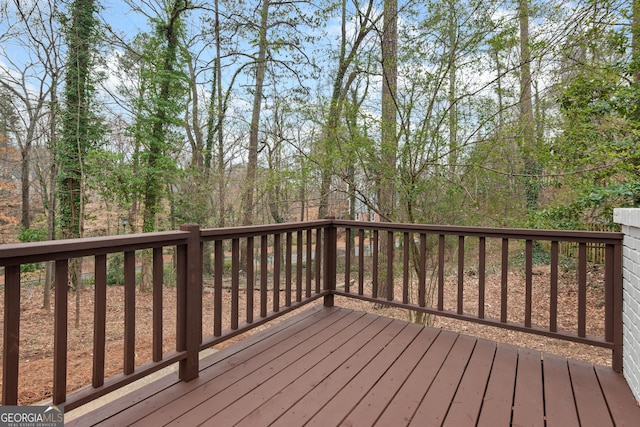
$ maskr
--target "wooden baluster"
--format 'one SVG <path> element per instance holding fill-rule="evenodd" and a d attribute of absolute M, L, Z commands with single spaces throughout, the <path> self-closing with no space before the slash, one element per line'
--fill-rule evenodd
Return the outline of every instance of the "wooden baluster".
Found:
<path fill-rule="evenodd" d="M 405 232 L 403 235 L 403 277 L 402 298 L 403 304 L 408 304 L 409 300 L 409 287 L 410 251 L 410 241 L 413 237 L 412 233 Z"/>
<path fill-rule="evenodd" d="M 458 289 L 457 296 L 457 314 L 463 314 L 464 290 L 464 268 L 465 246 L 465 236 L 458 236 L 458 270 L 457 285 Z"/>
<path fill-rule="evenodd" d="M 344 287 L 344 291 L 348 294 L 350 291 L 351 269 L 351 253 L 353 248 L 351 236 L 351 228 L 345 228 L 345 266 Z"/>
<path fill-rule="evenodd" d="M 218 337 L 222 335 L 222 290 L 224 266 L 224 255 L 223 240 L 216 240 L 214 243 L 214 314 L 213 318 L 214 322 L 214 336 Z"/>
<path fill-rule="evenodd" d="M 557 332 L 557 314 L 558 292 L 558 274 L 559 252 L 559 241 L 551 241 L 551 255 L 550 278 L 550 311 L 549 328 L 551 332 Z"/>
<path fill-rule="evenodd" d="M 281 235 L 278 233 L 273 236 L 273 305 L 273 311 L 277 313 L 280 309 L 280 281 L 281 259 Z"/>
<path fill-rule="evenodd" d="M 315 292 L 316 294 L 321 292 L 321 282 L 323 266 L 323 254 L 322 239 L 323 241 L 322 233 L 322 229 L 318 228 L 316 231 L 316 238 L 315 261 Z"/>
<path fill-rule="evenodd" d="M 128 375 L 134 372 L 135 368 L 135 333 L 136 297 L 135 293 L 136 289 L 136 276 L 135 251 L 126 251 L 124 254 L 124 314 L 124 368 L 123 372 Z"/>
<path fill-rule="evenodd" d="M 64 402 L 66 399 L 67 346 L 68 312 L 68 283 L 69 279 L 68 270 L 69 264 L 67 259 L 55 261 L 55 297 L 54 320 L 54 367 L 53 390 L 53 403 L 57 405 Z"/>
<path fill-rule="evenodd" d="M 359 246 L 358 244 L 359 251 L 358 258 L 359 256 L 358 265 L 358 295 L 364 295 L 364 254 L 365 250 L 364 243 L 364 229 L 359 229 L 358 234 Z"/>
<path fill-rule="evenodd" d="M 444 310 L 444 281 L 445 259 L 445 235 L 439 235 L 438 242 L 438 310 Z"/>
<path fill-rule="evenodd" d="M 503 324 L 507 322 L 507 309 L 508 275 L 509 251 L 508 253 L 509 240 L 506 238 L 502 238 L 502 263 L 501 286 L 501 311 L 500 320 Z"/>
<path fill-rule="evenodd" d="M 586 337 L 586 294 L 587 290 L 586 265 L 586 243 L 579 243 L 578 258 L 578 337 Z"/>
<path fill-rule="evenodd" d="M 395 244 L 394 235 L 393 231 L 387 231 L 387 254 L 386 252 L 387 263 L 386 291 L 387 291 L 386 299 L 389 301 L 394 301 L 394 282 L 393 267 Z"/>
<path fill-rule="evenodd" d="M 106 323 L 106 305 L 107 285 L 106 281 L 107 271 L 107 255 L 96 255 L 94 271 L 95 276 L 94 295 L 94 319 L 93 342 L 93 359 L 92 386 L 97 388 L 104 384 L 105 368 Z"/>
<path fill-rule="evenodd" d="M 378 279 L 379 281 L 378 273 L 379 251 L 379 232 L 376 228 L 373 233 L 373 252 L 372 275 L 372 298 L 378 298 Z"/>
<path fill-rule="evenodd" d="M 303 233 L 301 229 L 297 233 L 297 244 L 296 255 L 297 259 L 296 264 L 296 301 L 299 302 L 302 300 L 303 278 L 303 253 L 304 249 L 303 242 Z"/>
<path fill-rule="evenodd" d="M 306 235 L 306 260 L 305 264 L 306 272 L 305 297 L 308 298 L 311 296 L 311 284 L 313 267 L 312 235 L 312 230 L 308 228 Z"/>
<path fill-rule="evenodd" d="M 153 361 L 158 362 L 162 360 L 163 356 L 163 294 L 164 272 L 163 247 L 153 248 L 153 305 L 152 309 L 153 335 L 153 348 L 152 352 Z"/>
<path fill-rule="evenodd" d="M 532 276 L 533 254 L 533 240 L 526 240 L 525 247 L 525 319 L 524 321 L 525 327 L 531 327 L 532 307 Z"/>
<path fill-rule="evenodd" d="M 260 267 L 261 267 L 260 276 L 260 316 L 264 319 L 267 315 L 268 291 L 268 235 L 262 235 L 261 240 Z"/>
<path fill-rule="evenodd" d="M 483 320 L 485 316 L 485 304 L 486 282 L 486 238 L 483 236 L 479 238 L 479 251 L 478 274 L 478 317 Z"/>
<path fill-rule="evenodd" d="M 292 303 L 292 235 L 291 231 L 286 233 L 285 266 L 285 306 L 290 307 Z"/>
<path fill-rule="evenodd" d="M 420 307 L 426 307 L 426 252 L 427 234 L 420 234 L 420 261 L 418 293 L 418 302 Z"/>
<path fill-rule="evenodd" d="M 5 267 L 4 312 L 3 359 L 2 392 L 2 405 L 17 405 L 18 399 L 19 348 L 20 310 L 20 265 Z"/>
<path fill-rule="evenodd" d="M 239 263 L 239 247 L 240 245 L 238 237 L 237 238 L 232 239 L 232 259 L 231 272 L 232 276 L 231 291 L 231 322 L 230 326 L 232 330 L 238 329 L 239 319 L 239 269 L 240 271 Z"/>
<path fill-rule="evenodd" d="M 247 237 L 246 246 L 246 322 L 250 324 L 253 323 L 254 303 L 254 281 L 255 277 L 254 266 L 254 238 L 251 236 Z"/>

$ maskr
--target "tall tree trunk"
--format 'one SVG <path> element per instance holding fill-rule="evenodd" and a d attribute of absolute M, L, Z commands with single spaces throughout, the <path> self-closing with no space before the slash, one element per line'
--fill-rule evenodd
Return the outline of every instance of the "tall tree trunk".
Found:
<path fill-rule="evenodd" d="M 248 159 L 246 177 L 244 185 L 244 208 L 242 224 L 249 225 L 253 224 L 254 204 L 254 195 L 256 178 L 260 113 L 261 109 L 263 92 L 263 87 L 266 70 L 267 32 L 268 16 L 270 0 L 263 0 L 261 12 L 261 21 L 259 29 L 258 44 L 259 51 L 256 63 L 256 77 L 252 113 L 252 117 L 250 127 Z"/>
<path fill-rule="evenodd" d="M 30 229 L 30 166 L 31 148 L 33 135 L 28 134 L 24 146 L 21 151 L 22 158 L 21 167 L 21 226 L 26 229 Z"/>
<path fill-rule="evenodd" d="M 503 72 L 500 60 L 500 50 L 498 46 L 493 46 L 493 52 L 495 60 L 496 70 L 496 91 L 498 106 L 498 130 L 501 131 L 504 127 L 504 109 L 502 81 L 502 74 Z"/>
<path fill-rule="evenodd" d="M 396 102 L 397 84 L 397 0 L 384 0 L 384 14 L 382 44 L 382 67 L 383 73 L 382 96 L 381 136 L 379 186 L 379 211 L 382 221 L 391 221 L 395 214 L 395 195 L 396 161 L 398 144 L 396 132 L 397 108 Z M 387 248 L 394 243 L 385 232 L 381 235 L 381 270 L 379 291 L 377 296 L 386 298 L 386 293 L 390 284 L 387 279 Z"/>
<path fill-rule="evenodd" d="M 51 241 L 55 239 L 56 206 L 56 180 L 57 168 L 55 160 L 57 133 L 56 127 L 57 123 L 58 102 L 57 95 L 57 86 L 58 82 L 57 75 L 53 75 L 51 83 L 52 87 L 51 93 L 49 130 L 50 134 L 49 148 L 51 155 L 51 163 L 49 171 L 49 197 L 47 217 L 47 239 Z M 54 268 L 55 262 L 50 260 L 46 265 L 45 279 L 43 297 L 43 308 L 49 312 L 51 308 L 51 291 L 53 286 L 55 274 Z"/>
<path fill-rule="evenodd" d="M 529 34 L 529 0 L 519 0 L 520 46 L 520 123 L 524 164 L 526 206 L 529 211 L 535 211 L 538 207 L 538 200 L 539 186 L 538 181 L 539 167 L 535 157 L 535 148 L 537 144 L 536 137 L 534 112 L 532 102 L 532 95 L 531 58 Z"/>
<path fill-rule="evenodd" d="M 449 148 L 448 161 L 449 173 L 452 178 L 455 174 L 456 165 L 458 156 L 457 129 L 456 80 L 457 65 L 456 60 L 457 36 L 457 25 L 455 0 L 448 0 L 449 11 L 448 9 L 449 19 L 448 25 L 449 39 L 449 91 L 448 95 L 449 107 Z"/>
<path fill-rule="evenodd" d="M 92 58 L 95 40 L 95 30 L 97 23 L 93 15 L 95 11 L 95 4 L 93 0 L 75 0 L 70 7 L 71 18 L 66 33 L 67 51 L 68 51 L 65 83 L 65 115 L 63 121 L 63 135 L 56 147 L 58 168 L 58 187 L 60 214 L 60 232 L 62 238 L 76 238 L 83 236 L 84 190 L 84 164 L 87 154 L 98 137 L 95 133 L 91 117 L 90 104 L 93 93 L 90 83 L 90 77 L 92 69 Z M 70 260 L 69 269 L 71 287 L 76 290 L 76 326 L 79 326 L 79 315 L 82 265 L 80 257 Z"/>
<path fill-rule="evenodd" d="M 187 129 L 186 133 L 192 148 L 192 154 L 191 165 L 200 173 L 204 174 L 204 155 L 205 145 L 204 136 L 199 121 L 200 111 L 198 87 L 195 73 L 193 61 L 188 61 L 189 79 L 189 84 L 191 95 L 191 103 L 192 107 L 191 120 L 185 116 L 185 125 Z"/>
<path fill-rule="evenodd" d="M 216 53 L 215 64 L 216 71 L 217 111 L 217 145 L 218 149 L 217 162 L 218 196 L 218 227 L 225 227 L 226 208 L 225 190 L 225 170 L 224 147 L 224 143 L 223 122 L 225 114 L 222 85 L 221 54 L 220 24 L 219 13 L 219 1 L 215 0 L 215 25 Z"/>
<path fill-rule="evenodd" d="M 150 131 L 151 133 L 146 154 L 146 173 L 143 194 L 143 232 L 152 232 L 156 230 L 157 213 L 160 211 L 163 192 L 167 185 L 163 171 L 166 166 L 161 164 L 163 158 L 167 152 L 168 144 L 166 127 L 178 113 L 171 108 L 176 104 L 177 92 L 175 74 L 177 70 L 179 42 L 178 36 L 181 14 L 187 10 L 188 4 L 181 0 L 174 0 L 168 11 L 167 21 L 162 24 L 162 30 L 159 34 L 167 44 L 162 53 L 162 63 L 159 68 L 163 75 L 158 84 L 158 96 L 163 102 L 154 104 L 153 121 Z M 149 249 L 142 252 L 142 263 L 139 287 L 143 291 L 151 290 L 151 270 L 152 254 Z"/>
<path fill-rule="evenodd" d="M 217 203 L 217 215 L 216 226 L 221 227 L 225 226 L 226 209 L 225 162 L 223 123 L 225 114 L 222 83 L 220 25 L 219 0 L 214 0 L 214 33 L 215 45 L 214 70 L 211 91 L 211 99 L 209 107 L 207 129 L 207 138 L 205 154 L 205 169 L 208 177 L 215 167 L 214 179 L 217 189 L 218 194 Z M 214 140 L 216 149 L 216 162 L 215 166 L 212 164 L 214 144 Z"/>

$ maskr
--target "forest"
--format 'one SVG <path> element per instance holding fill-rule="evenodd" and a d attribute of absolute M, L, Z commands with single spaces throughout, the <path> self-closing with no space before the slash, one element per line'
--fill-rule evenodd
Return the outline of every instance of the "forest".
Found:
<path fill-rule="evenodd" d="M 286 222 L 328 217 L 415 223 L 574 229 L 610 227 L 612 207 L 636 206 L 640 201 L 638 134 L 640 127 L 640 2 L 612 0 L 321 0 L 210 0 L 42 0 L 36 1 L 0 0 L 0 221 L 3 243 L 176 229 L 185 222 L 214 227 Z"/>

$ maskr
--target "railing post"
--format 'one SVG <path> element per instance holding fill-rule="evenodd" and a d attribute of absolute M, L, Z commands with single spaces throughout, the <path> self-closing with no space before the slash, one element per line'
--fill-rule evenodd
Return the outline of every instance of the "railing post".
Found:
<path fill-rule="evenodd" d="M 332 223 L 325 229 L 324 238 L 324 290 L 331 292 L 324 296 L 324 307 L 333 307 L 334 303 L 334 296 L 333 292 L 336 288 L 337 237 L 337 233 L 336 226 Z"/>
<path fill-rule="evenodd" d="M 5 267 L 4 319 L 3 356 L 2 405 L 17 405 L 18 399 L 19 344 L 20 314 L 20 265 Z"/>
<path fill-rule="evenodd" d="M 179 332 L 182 336 L 178 343 L 178 350 L 186 350 L 187 354 L 186 359 L 181 360 L 179 366 L 179 378 L 184 381 L 189 381 L 198 377 L 199 369 L 199 349 L 202 338 L 202 255 L 199 225 L 194 224 L 185 224 L 179 228 L 190 233 L 186 247 L 179 250 L 177 275 L 182 278 L 178 286 L 178 318 Z"/>
<path fill-rule="evenodd" d="M 617 244 L 614 246 L 613 273 L 613 340 L 614 346 L 612 354 L 612 367 L 615 372 L 622 373 L 623 365 L 623 277 L 623 267 L 622 244 Z"/>

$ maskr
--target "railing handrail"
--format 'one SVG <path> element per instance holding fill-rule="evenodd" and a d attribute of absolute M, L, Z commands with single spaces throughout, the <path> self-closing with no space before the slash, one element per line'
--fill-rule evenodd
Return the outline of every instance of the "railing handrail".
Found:
<path fill-rule="evenodd" d="M 7 244 L 0 245 L 0 266 L 5 266 L 82 257 L 149 248 L 182 244 L 186 243 L 189 233 L 184 231 L 167 231 L 163 232 L 142 233 L 123 235 L 69 239 L 65 239 L 49 241 Z"/>
<path fill-rule="evenodd" d="M 278 232 L 293 232 L 317 227 L 338 226 L 371 229 L 434 234 L 495 237 L 502 238 L 571 241 L 579 242 L 585 240 L 591 243 L 621 243 L 624 234 L 620 232 L 612 232 L 577 230 L 562 230 L 478 227 L 360 221 L 328 219 L 323 220 L 262 225 L 200 229 L 200 235 L 203 240 L 207 240 L 256 236 Z M 166 231 L 160 232 L 82 238 L 35 242 L 4 244 L 0 245 L 0 266 L 31 262 L 32 256 L 44 260 L 54 260 L 62 257 L 69 258 L 82 256 L 86 253 L 92 255 L 153 247 L 154 243 L 158 246 L 168 246 L 184 242 L 188 235 L 186 231 Z"/>
<path fill-rule="evenodd" d="M 206 241 L 218 239 L 222 239 L 241 238 L 251 236 L 255 237 L 279 232 L 283 233 L 290 232 L 304 231 L 310 229 L 332 226 L 336 220 L 329 219 L 321 220 L 298 222 L 291 222 L 275 224 L 271 224 L 248 226 L 242 226 L 218 228 L 211 228 L 201 229 L 200 233 L 202 239 Z"/>
<path fill-rule="evenodd" d="M 542 240 L 554 241 L 568 241 L 609 244 L 621 243 L 624 234 L 620 232 L 613 232 L 578 230 L 529 229 L 523 228 L 507 228 L 438 225 L 426 224 L 417 224 L 386 222 L 377 222 L 346 220 L 332 220 L 332 225 L 346 227 L 367 229 L 388 230 L 400 232 L 408 232 L 433 234 L 475 236 L 477 237 Z"/>

